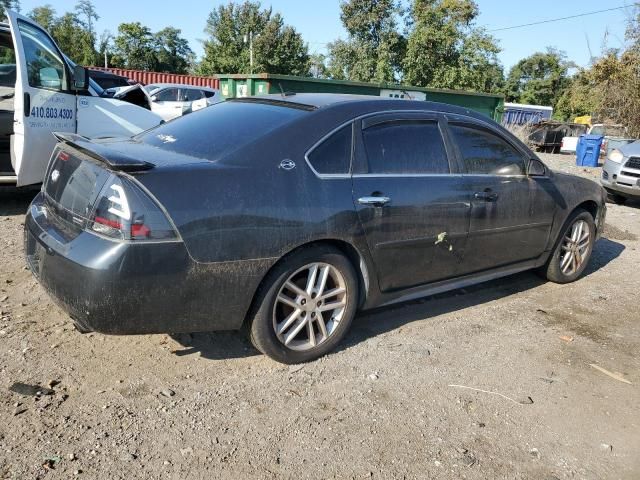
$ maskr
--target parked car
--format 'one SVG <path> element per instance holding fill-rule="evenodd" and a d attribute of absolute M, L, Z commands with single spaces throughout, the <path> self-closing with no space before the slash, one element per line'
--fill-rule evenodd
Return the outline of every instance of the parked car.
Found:
<path fill-rule="evenodd" d="M 90 78 L 94 80 L 102 89 L 108 92 L 116 93 L 116 89 L 123 87 L 129 87 L 136 82 L 131 82 L 128 78 L 107 71 L 92 69 L 88 69 Z"/>
<path fill-rule="evenodd" d="M 152 101 L 152 111 L 161 116 L 164 120 L 169 120 L 177 117 L 219 102 L 223 100 L 219 90 L 207 87 L 196 86 L 180 84 L 162 83 L 150 84 L 145 87 Z"/>
<path fill-rule="evenodd" d="M 150 100 L 139 86 L 119 98 L 105 98 L 103 89 L 87 75 L 87 70 L 77 66 L 61 52 L 49 34 L 30 19 L 7 10 L 7 23 L 0 23 L 0 56 L 6 63 L 0 65 L 0 184 L 23 186 L 42 182 L 48 161 L 56 142 L 52 132 L 73 132 L 87 137 L 102 136 L 130 136 L 159 124 L 163 120 L 150 110 Z"/>
<path fill-rule="evenodd" d="M 535 268 L 550 280 L 561 283 L 574 281 L 583 273 L 604 223 L 606 192 L 591 180 L 551 171 L 522 142 L 492 120 L 463 108 L 436 103 L 351 95 L 291 94 L 237 99 L 215 105 L 125 140 L 88 140 L 75 134 L 59 134 L 42 191 L 32 202 L 25 220 L 26 259 L 36 278 L 69 313 L 81 330 L 118 334 L 203 331 L 246 328 L 255 347 L 280 362 L 297 363 L 317 358 L 335 348 L 345 335 L 356 311 L 416 298 Z"/>
<path fill-rule="evenodd" d="M 605 137 L 601 147 L 601 156 L 607 152 L 607 144 L 610 139 L 625 138 L 627 129 L 621 125 L 595 124 L 590 127 L 586 133 L 590 135 L 601 135 Z M 577 145 L 579 140 L 580 134 L 585 132 L 572 132 L 571 134 L 563 137 L 560 153 L 575 154 L 577 149 Z"/>
<path fill-rule="evenodd" d="M 603 167 L 601 178 L 601 183 L 608 193 L 611 200 L 618 204 L 624 204 L 628 198 L 640 198 L 640 141 L 637 141 L 623 146 L 610 152 Z"/>

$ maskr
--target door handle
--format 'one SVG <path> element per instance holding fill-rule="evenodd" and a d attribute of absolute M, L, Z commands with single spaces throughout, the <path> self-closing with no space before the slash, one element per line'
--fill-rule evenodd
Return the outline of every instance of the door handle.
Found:
<path fill-rule="evenodd" d="M 497 201 L 498 197 L 498 193 L 491 192 L 490 190 L 488 191 L 476 192 L 474 195 L 474 199 L 479 200 L 483 200 L 487 202 L 493 202 Z"/>
<path fill-rule="evenodd" d="M 381 207 L 389 203 L 391 199 L 385 196 L 365 196 L 358 199 L 358 203 L 362 205 L 366 205 L 378 207 Z"/>

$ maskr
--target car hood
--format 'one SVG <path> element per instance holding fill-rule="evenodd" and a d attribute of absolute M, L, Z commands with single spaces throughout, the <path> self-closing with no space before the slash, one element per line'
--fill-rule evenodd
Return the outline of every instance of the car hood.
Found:
<path fill-rule="evenodd" d="M 634 156 L 640 156 L 640 140 L 637 140 L 633 142 L 618 148 L 623 154 L 625 157 Z"/>

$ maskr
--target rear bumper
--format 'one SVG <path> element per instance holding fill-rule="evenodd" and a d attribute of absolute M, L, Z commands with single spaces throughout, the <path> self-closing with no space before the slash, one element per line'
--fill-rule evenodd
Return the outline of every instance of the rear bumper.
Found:
<path fill-rule="evenodd" d="M 25 219 L 25 251 L 28 266 L 41 284 L 58 304 L 65 310 L 83 330 L 114 334 L 171 333 L 235 329 L 242 325 L 254 292 L 269 264 L 265 261 L 253 261 L 249 266 L 243 262 L 200 264 L 192 260 L 182 242 L 147 243 L 119 242 L 103 238 L 83 231 L 72 238 L 65 238 L 65 234 L 45 217 L 40 193 L 34 200 Z"/>

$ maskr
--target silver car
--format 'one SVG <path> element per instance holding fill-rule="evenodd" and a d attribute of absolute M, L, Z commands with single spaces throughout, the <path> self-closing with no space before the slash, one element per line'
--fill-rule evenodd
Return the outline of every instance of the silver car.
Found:
<path fill-rule="evenodd" d="M 601 178 L 601 184 L 607 191 L 611 200 L 618 204 L 624 204 L 628 198 L 640 197 L 640 141 L 636 141 L 617 149 L 612 150 L 609 154 L 604 165 Z"/>

